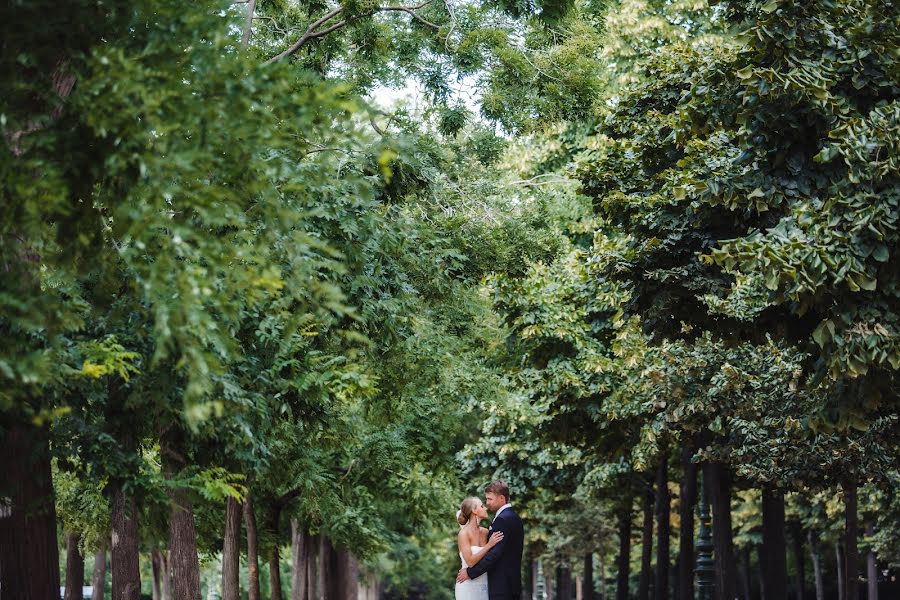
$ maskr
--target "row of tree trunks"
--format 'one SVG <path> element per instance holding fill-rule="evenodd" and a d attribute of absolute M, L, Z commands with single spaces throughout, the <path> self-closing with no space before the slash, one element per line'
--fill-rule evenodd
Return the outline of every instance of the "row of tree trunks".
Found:
<path fill-rule="evenodd" d="M 60 585 L 59 570 L 59 551 L 57 545 L 55 504 L 52 484 L 49 433 L 46 429 L 15 422 L 1 434 L 0 447 L 0 507 L 0 560 L 4 597 L 26 600 L 39 600 L 58 597 Z"/>

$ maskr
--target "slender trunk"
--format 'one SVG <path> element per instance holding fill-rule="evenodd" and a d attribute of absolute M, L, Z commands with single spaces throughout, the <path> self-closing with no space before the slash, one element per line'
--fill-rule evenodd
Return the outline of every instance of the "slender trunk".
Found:
<path fill-rule="evenodd" d="M 836 543 L 835 546 L 836 568 L 838 583 L 838 600 L 846 600 L 845 569 L 844 551 L 840 543 Z"/>
<path fill-rule="evenodd" d="M 306 593 L 307 589 L 306 578 L 309 538 L 305 531 L 300 525 L 296 518 L 291 518 L 292 556 L 291 583 L 291 600 L 306 600 L 307 596 Z"/>
<path fill-rule="evenodd" d="M 241 46 L 243 48 L 247 48 L 251 39 L 252 31 L 252 26 L 256 5 L 256 0 L 248 0 L 247 13 L 242 37 Z"/>
<path fill-rule="evenodd" d="M 318 597 L 324 600 L 337 600 L 334 593 L 333 580 L 335 575 L 333 549 L 330 541 L 324 534 L 320 536 L 320 544 L 319 559 L 320 561 L 319 574 L 320 581 L 318 585 L 322 595 Z"/>
<path fill-rule="evenodd" d="M 694 451 L 692 446 L 685 446 L 682 450 L 681 456 L 683 475 L 680 486 L 680 516 L 678 582 L 678 600 L 694 600 L 694 565 L 695 561 L 694 550 L 694 515 L 697 497 L 697 463 L 692 462 Z"/>
<path fill-rule="evenodd" d="M 593 572 L 593 555 L 589 553 L 585 555 L 583 565 L 583 577 L 582 596 L 583 600 L 593 600 L 594 581 Z"/>
<path fill-rule="evenodd" d="M 652 568 L 651 564 L 652 556 L 653 528 L 653 516 L 654 496 L 651 484 L 648 480 L 647 486 L 642 499 L 642 516 L 643 520 L 642 533 L 641 568 L 639 579 L 638 600 L 649 600 L 650 596 L 650 581 L 652 577 Z"/>
<path fill-rule="evenodd" d="M 155 549 L 151 553 L 152 588 L 152 596 L 153 600 L 162 600 L 162 580 L 164 576 L 163 567 L 159 550 Z"/>
<path fill-rule="evenodd" d="M 600 554 L 598 558 L 599 559 L 600 573 L 599 600 L 607 600 L 606 577 L 605 562 L 602 554 Z"/>
<path fill-rule="evenodd" d="M 223 553 L 222 587 L 223 591 L 222 600 L 240 600 L 240 577 L 239 572 L 241 548 L 241 520 L 242 506 L 234 497 L 228 497 L 226 504 L 226 514 Z"/>
<path fill-rule="evenodd" d="M 139 600 L 140 590 L 138 517 L 133 496 L 127 496 L 122 487 L 115 487 L 113 493 L 113 498 L 111 506 L 112 539 L 111 556 L 112 586 L 112 600 Z"/>
<path fill-rule="evenodd" d="M 276 502 L 272 507 L 268 522 L 268 526 L 273 538 L 273 546 L 269 557 L 270 593 L 270 600 L 283 600 L 280 571 L 280 526 L 281 505 Z"/>
<path fill-rule="evenodd" d="M 161 594 L 162 600 L 172 600 L 172 592 L 173 588 L 172 581 L 172 575 L 170 567 L 168 550 L 160 551 L 158 550 L 161 568 Z"/>
<path fill-rule="evenodd" d="M 742 590 L 742 600 L 752 600 L 751 583 L 751 568 L 750 547 L 746 546 L 740 551 L 740 559 L 741 557 L 739 577 Z"/>
<path fill-rule="evenodd" d="M 243 513 L 247 535 L 248 590 L 249 588 L 248 600 L 261 600 L 259 576 L 258 538 L 255 513 L 252 501 L 252 495 L 248 492 L 243 505 Z"/>
<path fill-rule="evenodd" d="M 709 484 L 712 515 L 712 526 L 716 579 L 717 598 L 730 600 L 736 597 L 736 564 L 734 550 L 731 514 L 731 488 L 730 475 L 726 467 L 720 463 L 708 462 L 703 465 L 704 474 Z"/>
<path fill-rule="evenodd" d="M 628 600 L 631 551 L 632 505 L 630 500 L 628 504 L 620 513 L 618 530 L 619 542 L 619 550 L 617 562 L 617 577 L 616 600 Z"/>
<path fill-rule="evenodd" d="M 560 570 L 560 580 L 559 584 L 560 594 L 560 600 L 573 600 L 573 595 L 571 569 L 568 563 L 565 563 Z"/>
<path fill-rule="evenodd" d="M 66 574 L 64 600 L 82 600 L 84 583 L 84 560 L 79 547 L 80 539 L 80 535 L 76 533 L 66 532 Z"/>
<path fill-rule="evenodd" d="M 2 589 L 4 597 L 26 600 L 40 600 L 59 597 L 60 580 L 55 507 L 51 470 L 49 432 L 43 428 L 14 423 L 0 434 L 0 516 L 0 564 L 2 568 Z"/>
<path fill-rule="evenodd" d="M 785 509 L 783 492 L 765 484 L 762 490 L 762 511 L 763 543 L 761 557 L 763 561 L 761 565 L 764 581 L 766 600 L 787 600 L 788 577 L 786 560 L 785 519 Z"/>
<path fill-rule="evenodd" d="M 805 559 L 805 555 L 803 551 L 803 536 L 802 525 L 796 521 L 791 522 L 792 544 L 795 566 L 795 578 L 796 600 L 804 600 L 805 594 L 806 570 Z"/>
<path fill-rule="evenodd" d="M 766 583 L 763 571 L 763 567 L 765 559 L 762 555 L 763 553 L 762 547 L 758 547 L 757 550 L 758 569 L 757 569 L 759 589 L 759 593 L 761 600 L 766 600 L 767 596 Z"/>
<path fill-rule="evenodd" d="M 273 546 L 269 558 L 270 594 L 270 600 L 283 600 L 283 595 L 281 583 L 280 568 L 280 550 L 277 541 Z"/>
<path fill-rule="evenodd" d="M 100 546 L 97 550 L 94 557 L 94 563 L 91 581 L 92 589 L 92 600 L 104 600 L 105 592 L 105 586 L 107 541 L 103 540 Z"/>
<path fill-rule="evenodd" d="M 171 572 L 174 595 L 177 600 L 201 600 L 200 572 L 195 530 L 193 508 L 189 490 L 183 487 L 174 487 L 169 490 L 168 494 L 171 504 L 169 539 L 169 565 Z M 173 479 L 186 466 L 180 434 L 173 429 L 161 441 L 161 452 L 164 472 L 167 479 Z"/>
<path fill-rule="evenodd" d="M 319 557 L 320 539 L 320 534 L 309 536 L 307 547 L 306 574 L 305 578 L 306 596 L 307 600 L 318 600 L 317 590 Z"/>
<path fill-rule="evenodd" d="M 813 569 L 816 594 L 816 600 L 825 600 L 823 572 L 819 552 L 818 543 L 815 537 L 812 529 L 807 531 L 807 537 Z"/>
<path fill-rule="evenodd" d="M 845 513 L 845 573 L 844 580 L 846 588 L 845 600 L 859 600 L 859 587 L 858 583 L 859 573 L 858 530 L 857 485 L 855 480 L 850 480 L 844 487 Z"/>
<path fill-rule="evenodd" d="M 877 558 L 873 547 L 870 544 L 867 554 L 867 600 L 878 600 L 877 567 Z M 873 525 L 869 521 L 866 528 L 866 534 L 869 539 L 873 538 L 875 534 Z"/>
<path fill-rule="evenodd" d="M 656 493 L 657 552 L 655 595 L 655 600 L 669 600 L 670 537 L 670 523 L 671 501 L 668 485 L 668 455 L 665 451 L 660 458 L 660 462 L 657 468 Z"/>

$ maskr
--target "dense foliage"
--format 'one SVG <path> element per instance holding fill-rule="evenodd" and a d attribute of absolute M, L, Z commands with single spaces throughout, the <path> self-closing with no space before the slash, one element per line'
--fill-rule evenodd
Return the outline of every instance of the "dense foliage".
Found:
<path fill-rule="evenodd" d="M 12 598 L 51 598 L 62 581 L 70 598 L 92 566 L 94 586 L 118 599 L 199 597 L 221 590 L 223 598 L 357 598 L 360 585 L 389 598 L 450 598 L 456 566 L 454 506 L 493 477 L 507 478 L 528 530 L 524 579 L 531 594 L 570 600 L 578 574 L 583 598 L 693 598 L 697 504 L 712 503 L 716 598 L 778 599 L 811 593 L 856 600 L 865 579 L 870 599 L 900 567 L 898 485 L 898 215 L 900 211 L 900 26 L 891 0 L 638 0 L 526 2 L 319 3 L 258 0 L 235 2 L 9 2 L 1 10 L 0 223 L 0 499 L 0 586 Z M 386 87 L 419 87 L 418 102 L 378 103 Z"/>

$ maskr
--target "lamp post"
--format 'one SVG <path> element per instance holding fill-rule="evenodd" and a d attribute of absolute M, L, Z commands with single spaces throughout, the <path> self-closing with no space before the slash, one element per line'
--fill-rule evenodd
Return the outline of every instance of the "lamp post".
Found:
<path fill-rule="evenodd" d="M 715 584 L 714 579 L 715 570 L 713 556 L 713 546 L 711 532 L 711 516 L 705 477 L 701 468 L 701 487 L 699 509 L 700 526 L 696 546 L 697 554 L 695 572 L 695 580 L 698 600 L 713 600 Z"/>

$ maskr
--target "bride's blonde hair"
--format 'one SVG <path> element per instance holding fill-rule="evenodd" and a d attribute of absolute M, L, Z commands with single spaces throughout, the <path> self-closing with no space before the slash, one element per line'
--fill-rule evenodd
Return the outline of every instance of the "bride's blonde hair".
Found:
<path fill-rule="evenodd" d="M 473 513 L 477 506 L 479 499 L 475 497 L 469 497 L 462 502 L 460 510 L 458 514 L 458 523 L 462 526 L 466 525 L 469 521 Z"/>

